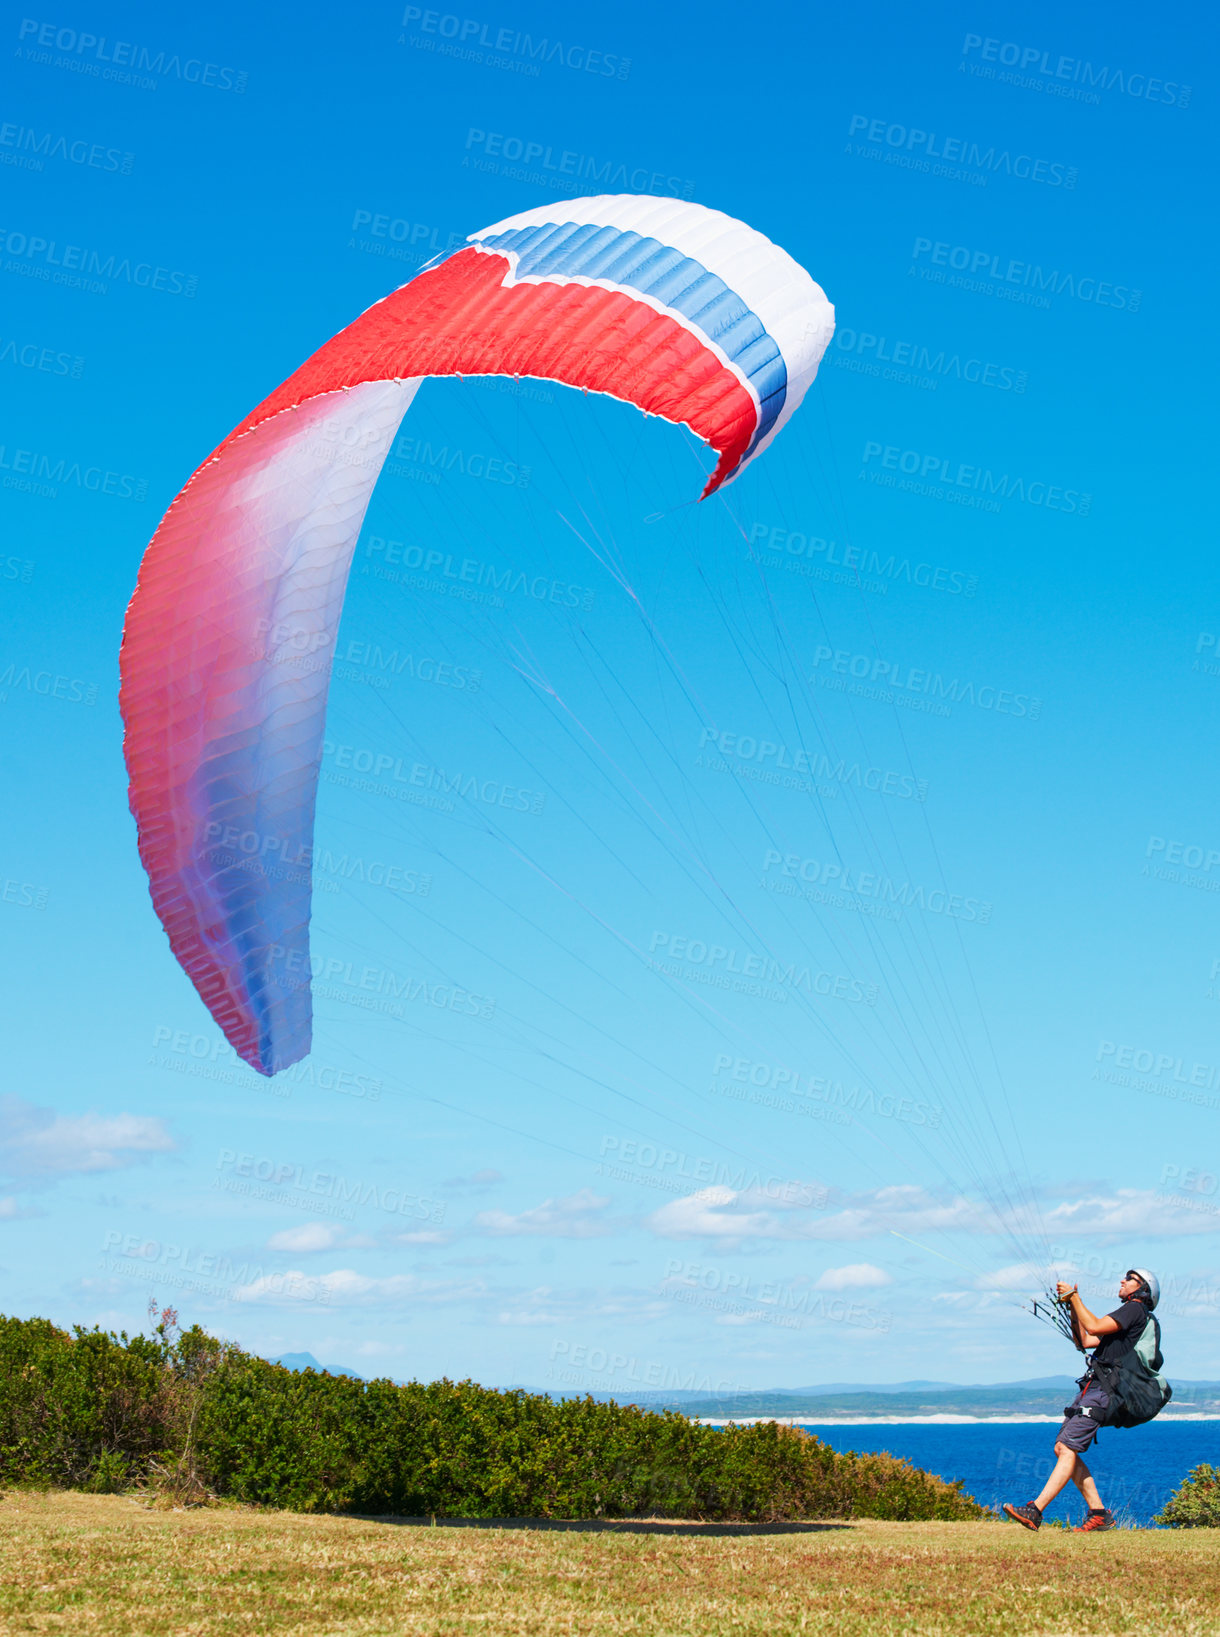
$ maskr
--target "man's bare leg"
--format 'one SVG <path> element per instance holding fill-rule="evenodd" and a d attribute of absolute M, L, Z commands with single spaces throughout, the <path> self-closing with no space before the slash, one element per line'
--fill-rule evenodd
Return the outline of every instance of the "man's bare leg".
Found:
<path fill-rule="evenodd" d="M 1090 1470 L 1082 1457 L 1077 1456 L 1075 1468 L 1071 1475 L 1086 1504 L 1091 1510 L 1099 1511 L 1104 1509 L 1102 1500 Z"/>
<path fill-rule="evenodd" d="M 1062 1490 L 1070 1479 L 1075 1478 L 1075 1469 L 1081 1457 L 1058 1441 L 1054 1447 L 1058 1460 L 1042 1491 L 1033 1503 L 1042 1513 Z M 1097 1491 L 1086 1466 L 1087 1480 L 1095 1495 Z M 1077 1479 L 1078 1484 L 1084 1492 L 1082 1483 Z"/>

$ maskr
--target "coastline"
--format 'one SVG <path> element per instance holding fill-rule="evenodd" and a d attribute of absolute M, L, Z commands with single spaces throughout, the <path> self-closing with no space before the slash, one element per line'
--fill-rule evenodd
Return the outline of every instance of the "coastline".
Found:
<path fill-rule="evenodd" d="M 713 1417 L 690 1417 L 699 1424 L 711 1426 L 751 1425 L 768 1422 L 791 1427 L 831 1428 L 836 1426 L 923 1425 L 984 1425 L 1057 1424 L 1062 1423 L 1063 1415 L 993 1415 L 981 1416 L 945 1413 L 922 1416 L 873 1416 L 837 1417 L 819 1421 L 808 1416 L 768 1416 L 733 1418 Z M 1220 1421 L 1220 1414 L 1182 1413 L 1159 1417 L 1159 1424 Z"/>

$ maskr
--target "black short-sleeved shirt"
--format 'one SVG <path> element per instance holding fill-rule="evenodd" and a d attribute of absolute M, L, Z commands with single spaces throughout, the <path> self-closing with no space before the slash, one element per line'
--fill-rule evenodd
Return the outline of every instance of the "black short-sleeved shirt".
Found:
<path fill-rule="evenodd" d="M 1148 1312 L 1142 1302 L 1133 1299 L 1125 1301 L 1108 1315 L 1118 1323 L 1120 1329 L 1116 1333 L 1103 1337 L 1092 1355 L 1093 1362 L 1103 1364 L 1113 1363 L 1141 1336 L 1148 1322 Z"/>

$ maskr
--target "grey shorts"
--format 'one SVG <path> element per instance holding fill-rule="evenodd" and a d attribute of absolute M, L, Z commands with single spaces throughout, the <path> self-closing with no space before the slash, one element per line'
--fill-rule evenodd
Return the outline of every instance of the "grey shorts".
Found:
<path fill-rule="evenodd" d="M 1082 1454 L 1089 1447 L 1099 1430 L 1100 1420 L 1109 1404 L 1109 1395 L 1095 1380 L 1089 1380 L 1073 1401 L 1073 1405 L 1092 1410 L 1092 1415 L 1071 1414 L 1066 1417 L 1055 1441 L 1078 1454 Z"/>

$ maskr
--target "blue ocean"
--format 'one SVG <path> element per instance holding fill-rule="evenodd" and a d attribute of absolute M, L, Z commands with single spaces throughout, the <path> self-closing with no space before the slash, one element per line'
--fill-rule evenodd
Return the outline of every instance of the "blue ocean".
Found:
<path fill-rule="evenodd" d="M 802 1424 L 803 1428 L 839 1451 L 887 1451 L 948 1480 L 962 1478 L 965 1491 L 987 1506 L 998 1507 L 1003 1501 L 1024 1502 L 1035 1497 L 1054 1464 L 1053 1445 L 1057 1427 L 1052 1423 L 994 1424 L 930 1424 L 925 1422 L 884 1425 Z M 1087 1458 L 1105 1502 L 1122 1522 L 1146 1527 L 1192 1469 L 1202 1463 L 1220 1465 L 1220 1421 L 1174 1422 L 1155 1422 L 1139 1428 L 1102 1430 Z M 1078 1490 L 1070 1483 L 1048 1510 L 1048 1519 L 1078 1523 L 1084 1511 Z"/>

